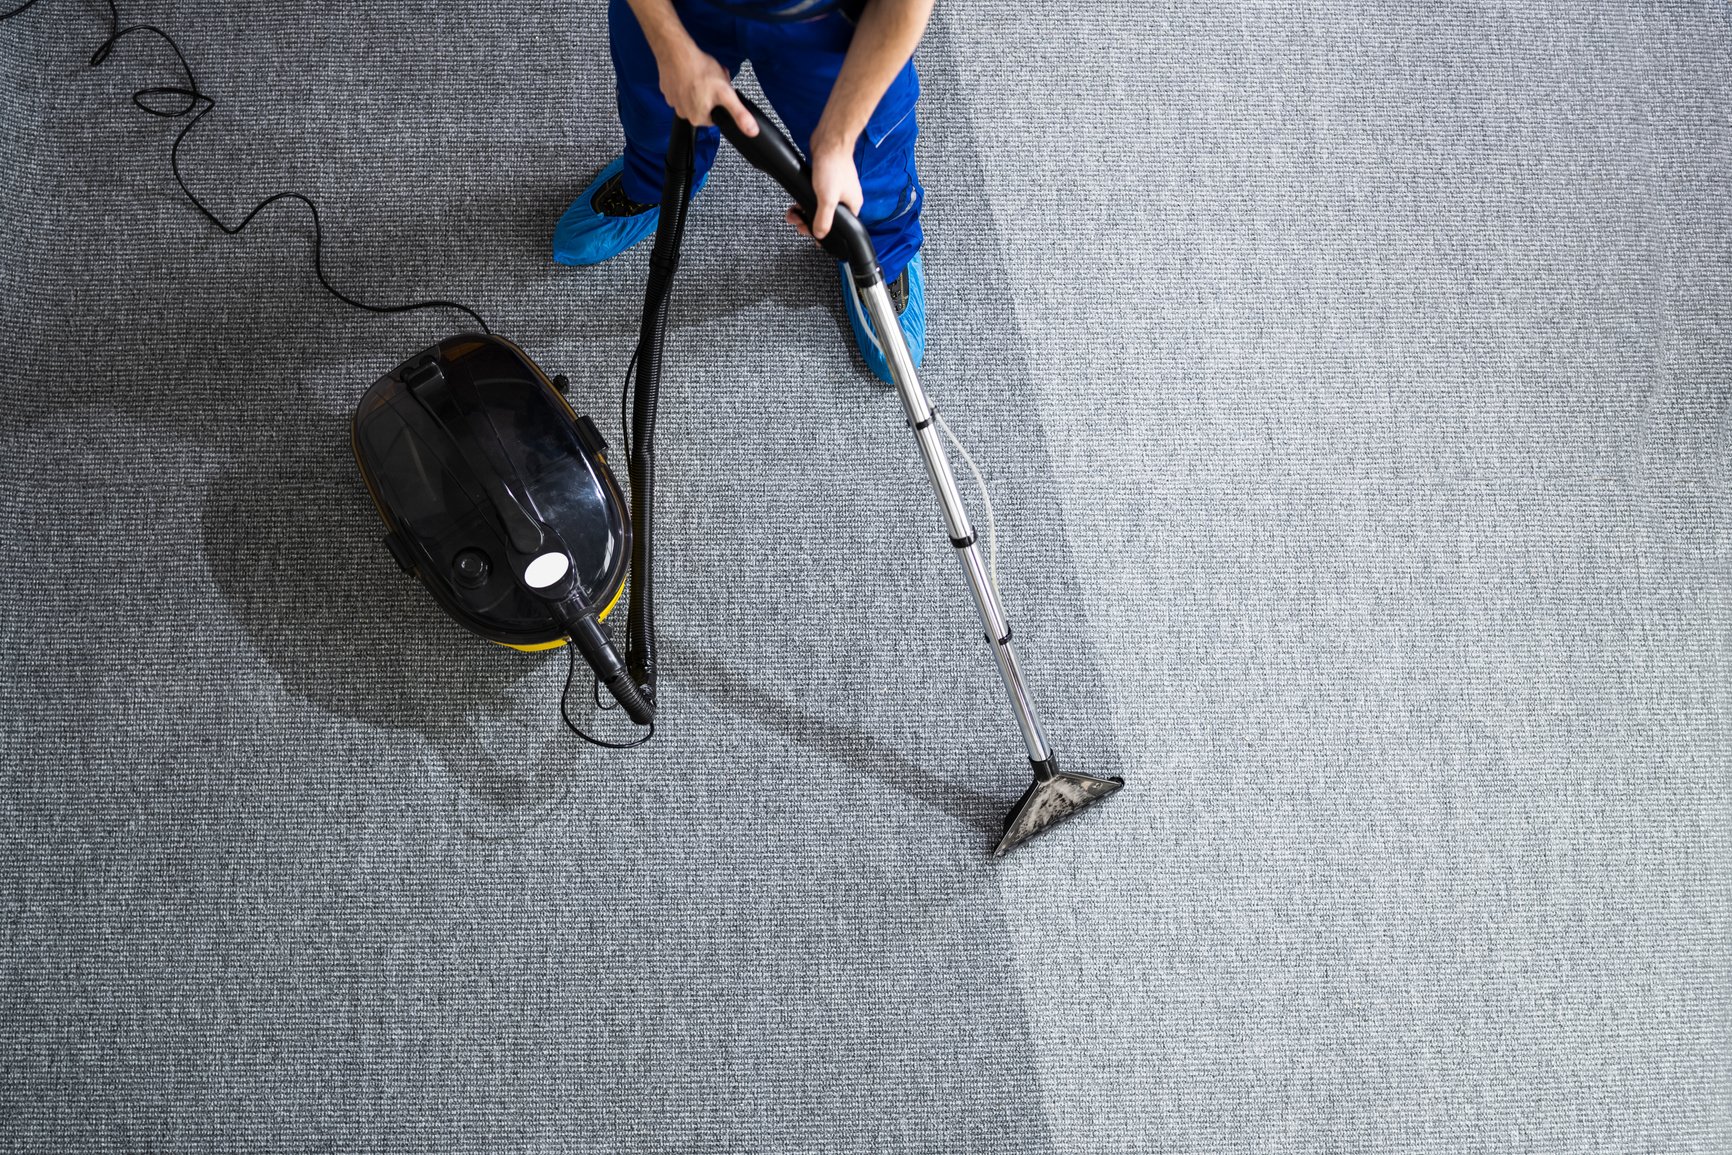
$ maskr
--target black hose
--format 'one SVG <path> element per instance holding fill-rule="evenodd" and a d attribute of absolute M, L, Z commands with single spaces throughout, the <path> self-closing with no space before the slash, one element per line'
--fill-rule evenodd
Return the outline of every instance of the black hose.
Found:
<path fill-rule="evenodd" d="M 602 684 L 606 685 L 615 699 L 635 724 L 648 725 L 654 721 L 654 709 L 641 693 L 629 671 L 622 671 L 616 675 L 602 679 Z"/>
<path fill-rule="evenodd" d="M 625 662 L 646 705 L 654 708 L 656 680 L 656 646 L 653 605 L 653 571 L 654 435 L 667 313 L 694 175 L 693 147 L 696 133 L 689 121 L 674 119 L 665 166 L 666 173 L 637 349 L 629 470 L 633 532 Z M 609 682 L 610 688 L 630 713 L 632 704 Z"/>
<path fill-rule="evenodd" d="M 594 607 L 577 584 L 573 583 L 569 595 L 552 606 L 553 612 L 575 648 L 583 657 L 601 683 L 606 685 L 630 718 L 639 725 L 649 725 L 654 719 L 653 705 L 641 694 L 627 666 L 618 653 L 606 626 L 602 624 Z"/>

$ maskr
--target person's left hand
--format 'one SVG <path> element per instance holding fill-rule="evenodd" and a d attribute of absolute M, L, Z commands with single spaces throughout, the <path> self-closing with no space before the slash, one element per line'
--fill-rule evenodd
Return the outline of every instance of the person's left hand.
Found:
<path fill-rule="evenodd" d="M 853 141 L 821 140 L 815 135 L 812 146 L 812 182 L 817 201 L 810 228 L 801 217 L 796 207 L 789 207 L 785 217 L 802 235 L 819 239 L 827 235 L 833 222 L 835 210 L 838 204 L 846 205 L 857 215 L 863 206 L 863 193 L 853 155 Z"/>

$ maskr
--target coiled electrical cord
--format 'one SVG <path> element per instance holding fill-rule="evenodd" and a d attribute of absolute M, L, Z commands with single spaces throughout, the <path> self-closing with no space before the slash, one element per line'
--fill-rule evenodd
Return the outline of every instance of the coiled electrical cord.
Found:
<path fill-rule="evenodd" d="M 398 304 L 378 304 L 362 301 L 333 285 L 322 266 L 323 234 L 322 221 L 316 203 L 301 192 L 286 190 L 272 194 L 254 206 L 237 224 L 229 225 L 192 191 L 181 169 L 179 152 L 189 133 L 217 106 L 214 98 L 202 90 L 182 50 L 172 36 L 152 24 L 121 25 L 116 0 L 105 0 L 108 10 L 108 35 L 89 58 L 89 67 L 101 67 L 125 38 L 145 33 L 162 41 L 174 56 L 185 80 L 181 84 L 148 85 L 132 92 L 130 101 L 146 114 L 170 120 L 190 117 L 175 137 L 170 152 L 171 171 L 185 198 L 213 225 L 230 237 L 244 231 L 263 210 L 281 201 L 298 201 L 310 211 L 313 227 L 313 267 L 318 282 L 332 297 L 354 308 L 377 314 L 394 314 L 429 309 L 448 309 L 468 316 L 485 332 L 492 333 L 485 319 L 473 309 L 456 301 L 434 299 Z M 21 16 L 43 1 L 28 0 L 24 3 L 0 14 L 0 24 Z"/>

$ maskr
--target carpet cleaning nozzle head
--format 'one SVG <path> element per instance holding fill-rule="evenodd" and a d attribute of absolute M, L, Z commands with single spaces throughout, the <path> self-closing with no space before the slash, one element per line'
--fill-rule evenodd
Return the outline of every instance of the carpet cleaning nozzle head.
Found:
<path fill-rule="evenodd" d="M 1070 816 L 1118 791 L 1125 784 L 1121 777 L 1102 778 L 1060 771 L 1053 757 L 1044 761 L 1033 763 L 1034 780 L 1007 816 L 1004 833 L 994 852 L 995 857 L 1001 857 L 1024 842 Z"/>

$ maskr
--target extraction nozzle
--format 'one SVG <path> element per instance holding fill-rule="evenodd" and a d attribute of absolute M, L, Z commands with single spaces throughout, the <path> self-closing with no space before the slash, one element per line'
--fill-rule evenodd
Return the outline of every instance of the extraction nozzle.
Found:
<path fill-rule="evenodd" d="M 1122 777 L 1102 778 L 1058 770 L 1055 756 L 1043 761 L 1033 763 L 1034 780 L 1007 816 L 1004 833 L 994 852 L 994 857 L 1001 857 L 1024 842 L 1070 816 L 1118 791 L 1125 784 Z"/>

